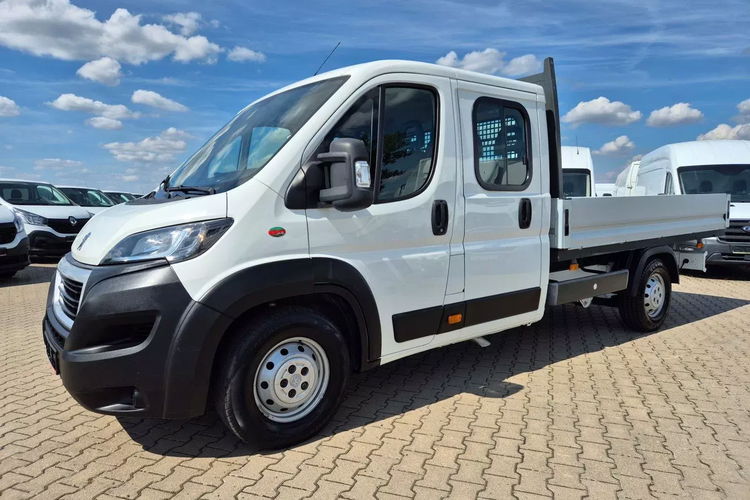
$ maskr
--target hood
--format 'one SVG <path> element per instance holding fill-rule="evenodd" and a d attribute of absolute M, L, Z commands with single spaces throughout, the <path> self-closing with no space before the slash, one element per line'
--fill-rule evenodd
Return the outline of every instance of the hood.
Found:
<path fill-rule="evenodd" d="M 3 223 L 14 222 L 15 218 L 15 216 L 11 210 L 1 205 L 0 206 L 0 223 Z"/>
<path fill-rule="evenodd" d="M 26 211 L 42 216 L 49 219 L 66 219 L 72 216 L 78 219 L 86 219 L 90 218 L 90 212 L 84 208 L 77 205 L 65 205 L 61 206 L 47 205 L 14 205 L 15 209 Z"/>
<path fill-rule="evenodd" d="M 100 213 L 112 207 L 103 206 L 105 207 L 98 207 L 92 206 L 90 207 L 82 207 L 86 210 L 91 213 L 95 215 Z"/>
<path fill-rule="evenodd" d="M 127 236 L 148 230 L 174 225 L 226 217 L 227 211 L 227 198 L 225 192 L 217 195 L 204 196 L 152 204 L 122 204 L 111 207 L 92 218 L 78 235 L 72 245 L 72 255 L 75 260 L 88 265 L 98 265 L 111 248 Z"/>
<path fill-rule="evenodd" d="M 734 219 L 745 220 L 750 220 L 750 202 L 731 202 L 730 207 L 730 220 L 736 220 Z"/>

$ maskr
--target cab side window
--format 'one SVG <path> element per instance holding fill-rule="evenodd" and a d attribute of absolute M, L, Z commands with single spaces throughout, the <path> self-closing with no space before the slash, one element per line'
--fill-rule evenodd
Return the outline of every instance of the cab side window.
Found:
<path fill-rule="evenodd" d="M 527 116 L 521 105 L 489 97 L 481 97 L 475 102 L 473 110 L 473 123 L 475 171 L 479 183 L 485 190 L 522 190 L 530 184 L 531 174 Z"/>
<path fill-rule="evenodd" d="M 435 92 L 425 88 L 388 86 L 384 88 L 384 104 L 382 150 L 379 160 L 379 182 L 376 202 L 394 201 L 416 195 L 428 183 L 434 164 L 437 104 Z"/>
<path fill-rule="evenodd" d="M 423 190 L 429 182 L 435 163 L 437 128 L 437 95 L 434 90 L 422 87 L 388 85 L 373 89 L 356 101 L 328 134 L 317 149 L 316 154 L 328 151 L 332 141 L 338 138 L 352 138 L 362 140 L 370 153 L 370 163 L 376 190 L 375 203 L 391 202 L 414 196 Z"/>

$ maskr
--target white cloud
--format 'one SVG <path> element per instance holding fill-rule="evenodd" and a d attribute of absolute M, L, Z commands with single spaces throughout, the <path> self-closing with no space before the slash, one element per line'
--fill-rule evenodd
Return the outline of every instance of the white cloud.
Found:
<path fill-rule="evenodd" d="M 189 137 L 187 132 L 171 127 L 161 132 L 158 136 L 149 137 L 137 142 L 114 142 L 103 145 L 118 161 L 145 163 L 156 163 L 173 161 L 177 155 L 185 151 L 187 144 L 185 139 Z"/>
<path fill-rule="evenodd" d="M 455 51 L 451 51 L 436 61 L 436 64 L 458 68 L 473 71 L 491 74 L 502 74 L 508 76 L 517 76 L 537 72 L 541 69 L 541 63 L 534 55 L 529 54 L 514 58 L 506 63 L 504 59 L 506 53 L 493 48 L 487 48 L 482 51 L 475 51 L 466 53 L 461 59 Z"/>
<path fill-rule="evenodd" d="M 186 106 L 180 103 L 162 96 L 159 94 L 153 91 L 138 89 L 132 94 L 131 99 L 133 103 L 145 105 L 169 111 L 183 112 L 189 110 Z"/>
<path fill-rule="evenodd" d="M 161 24 L 141 24 L 141 16 L 131 14 L 127 9 L 117 8 L 106 21 L 97 20 L 94 11 L 71 4 L 69 0 L 7 0 L 0 3 L 0 45 L 42 56 L 48 56 L 65 60 L 91 60 L 106 56 L 132 64 L 139 64 L 171 56 L 175 61 L 186 62 L 194 60 L 214 61 L 222 49 L 203 36 L 185 36 L 174 33 Z"/>
<path fill-rule="evenodd" d="M 122 175 L 121 174 L 120 179 L 126 182 L 134 182 L 140 179 L 138 175 Z"/>
<path fill-rule="evenodd" d="M 266 58 L 265 54 L 261 52 L 255 51 L 245 47 L 240 46 L 236 46 L 230 50 L 226 58 L 231 61 L 238 62 L 252 61 L 253 62 L 265 62 Z"/>
<path fill-rule="evenodd" d="M 82 166 L 83 164 L 81 161 L 57 158 L 46 158 L 44 159 L 36 160 L 34 170 L 63 170 Z"/>
<path fill-rule="evenodd" d="M 109 130 L 114 130 L 121 129 L 123 125 L 121 121 L 119 120 L 102 116 L 96 116 L 86 120 L 86 123 L 90 126 L 94 128 Z"/>
<path fill-rule="evenodd" d="M 715 128 L 704 134 L 698 135 L 697 140 L 718 140 L 722 139 L 739 140 L 750 140 L 750 123 L 746 124 L 740 124 L 733 127 L 727 124 L 720 124 Z"/>
<path fill-rule="evenodd" d="M 690 103 L 679 102 L 671 106 L 668 106 L 652 111 L 646 123 L 647 125 L 655 127 L 664 127 L 671 126 L 694 123 L 703 119 L 703 113 L 699 110 L 691 107 Z"/>
<path fill-rule="evenodd" d="M 201 14 L 196 12 L 185 12 L 183 13 L 177 13 L 164 16 L 163 20 L 169 23 L 180 27 L 180 33 L 185 36 L 189 36 L 197 31 L 201 22 Z"/>
<path fill-rule="evenodd" d="M 98 82 L 110 86 L 114 86 L 119 85 L 121 75 L 121 64 L 116 60 L 106 56 L 101 58 L 88 62 L 79 68 L 76 73 L 83 78 Z"/>
<path fill-rule="evenodd" d="M 20 109 L 17 104 L 13 100 L 7 97 L 0 96 L 0 117 L 12 117 L 20 115 Z"/>
<path fill-rule="evenodd" d="M 633 111 L 631 107 L 619 101 L 611 101 L 605 97 L 599 97 L 590 101 L 583 102 L 579 102 L 576 106 L 563 116 L 562 121 L 576 125 L 584 123 L 593 123 L 605 125 L 626 125 L 638 121 L 642 116 L 641 111 Z"/>
<path fill-rule="evenodd" d="M 737 110 L 738 108 L 740 114 L 738 115 L 737 120 L 742 123 L 750 123 L 750 98 L 740 102 L 737 106 Z"/>
<path fill-rule="evenodd" d="M 622 135 L 611 141 L 604 144 L 599 150 L 595 151 L 596 154 L 609 155 L 617 155 L 629 153 L 636 147 L 634 143 L 627 135 Z"/>
<path fill-rule="evenodd" d="M 120 104 L 116 105 L 106 104 L 100 101 L 93 100 L 89 98 L 78 96 L 74 94 L 67 93 L 61 95 L 54 101 L 49 104 L 54 108 L 65 111 L 78 111 L 116 120 L 132 118 L 137 118 L 140 113 L 133 112 L 125 106 Z"/>

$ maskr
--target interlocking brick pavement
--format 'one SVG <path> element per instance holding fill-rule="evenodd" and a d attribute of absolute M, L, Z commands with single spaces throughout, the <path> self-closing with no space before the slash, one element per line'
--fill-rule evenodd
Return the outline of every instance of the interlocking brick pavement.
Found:
<path fill-rule="evenodd" d="M 314 439 L 286 450 L 259 453 L 237 442 L 211 414 L 189 421 L 166 421 L 102 416 L 85 411 L 70 398 L 48 365 L 39 332 L 52 265 L 34 265 L 0 287 L 0 493 L 3 498 L 307 498 L 540 498 L 638 498 L 684 496 L 699 498 L 750 498 L 750 274 L 729 273 L 685 276 L 675 290 L 672 311 L 664 330 L 651 335 L 635 335 L 622 329 L 615 310 L 594 306 L 587 310 L 574 306 L 551 308 L 541 323 L 490 337 L 493 345 L 483 349 L 469 342 L 425 353 L 353 377 L 345 401 L 330 425 Z"/>

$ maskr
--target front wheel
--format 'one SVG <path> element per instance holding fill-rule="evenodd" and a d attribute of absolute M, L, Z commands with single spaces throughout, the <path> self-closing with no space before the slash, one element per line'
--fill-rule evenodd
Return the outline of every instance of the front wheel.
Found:
<path fill-rule="evenodd" d="M 664 322 L 671 302 L 671 280 L 669 271 L 661 259 L 655 258 L 648 263 L 639 276 L 634 276 L 636 289 L 634 296 L 629 289 L 620 294 L 619 310 L 621 318 L 627 327 L 640 332 L 651 332 L 660 328 Z"/>
<path fill-rule="evenodd" d="M 296 443 L 312 436 L 324 426 L 335 412 L 341 400 L 350 370 L 349 352 L 344 337 L 334 323 L 313 309 L 298 307 L 279 307 L 240 326 L 224 352 L 215 386 L 216 409 L 225 424 L 238 437 L 249 444 L 265 448 L 279 448 Z"/>

